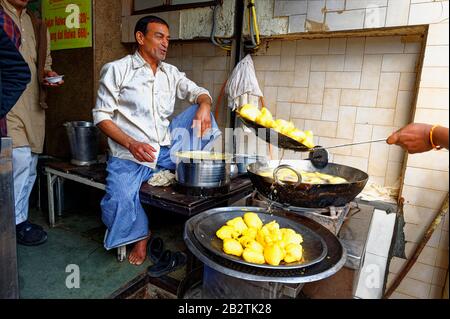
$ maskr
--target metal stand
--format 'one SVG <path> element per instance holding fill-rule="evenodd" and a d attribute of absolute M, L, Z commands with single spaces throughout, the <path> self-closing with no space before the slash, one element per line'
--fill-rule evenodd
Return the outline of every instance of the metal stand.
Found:
<path fill-rule="evenodd" d="M 45 167 L 45 172 L 47 176 L 48 205 L 49 213 L 49 219 L 50 227 L 55 227 L 55 198 L 56 200 L 56 211 L 58 214 L 58 216 L 62 216 L 62 212 L 64 208 L 64 180 L 66 179 L 74 181 L 79 183 L 97 188 L 105 191 L 105 185 L 91 180 L 87 178 L 85 178 L 72 174 L 63 172 L 53 169 L 49 167 Z M 120 262 L 124 261 L 126 257 L 126 246 L 121 246 L 117 248 L 117 260 Z"/>

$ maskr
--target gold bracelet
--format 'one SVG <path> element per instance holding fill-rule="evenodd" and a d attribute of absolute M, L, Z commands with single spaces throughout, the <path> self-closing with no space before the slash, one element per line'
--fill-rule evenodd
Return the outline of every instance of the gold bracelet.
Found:
<path fill-rule="evenodd" d="M 443 147 L 442 146 L 436 145 L 434 144 L 433 139 L 433 132 L 436 127 L 440 127 L 440 125 L 436 125 L 438 124 L 435 125 L 430 129 L 429 138 L 431 144 L 433 148 L 434 149 L 439 150 Z"/>

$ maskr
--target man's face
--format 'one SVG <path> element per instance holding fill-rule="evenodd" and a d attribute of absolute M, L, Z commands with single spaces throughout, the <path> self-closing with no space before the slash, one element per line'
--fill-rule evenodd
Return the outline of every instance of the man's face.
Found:
<path fill-rule="evenodd" d="M 149 56 L 157 62 L 165 60 L 170 39 L 169 30 L 164 24 L 156 23 L 148 23 L 147 29 L 147 33 L 145 36 L 139 32 L 137 38 L 140 49 L 148 56 Z"/>
<path fill-rule="evenodd" d="M 28 4 L 29 0 L 6 0 L 10 3 L 16 8 L 21 9 L 25 9 Z"/>

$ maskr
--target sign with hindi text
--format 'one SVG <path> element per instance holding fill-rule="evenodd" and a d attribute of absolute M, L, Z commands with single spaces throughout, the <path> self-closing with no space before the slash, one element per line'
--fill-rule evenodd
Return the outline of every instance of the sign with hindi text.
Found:
<path fill-rule="evenodd" d="M 92 45 L 92 0 L 42 0 L 42 17 L 48 28 L 50 35 L 51 50 L 56 50 L 91 47 Z"/>

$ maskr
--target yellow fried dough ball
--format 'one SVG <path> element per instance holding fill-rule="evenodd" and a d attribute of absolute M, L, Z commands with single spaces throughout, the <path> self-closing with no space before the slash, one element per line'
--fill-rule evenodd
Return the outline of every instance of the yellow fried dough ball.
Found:
<path fill-rule="evenodd" d="M 253 239 L 251 239 L 245 236 L 243 236 L 239 238 L 240 245 L 241 244 L 245 250 L 245 248 L 249 248 L 255 251 L 260 252 L 262 253 L 264 249 L 263 245 L 262 245 Z"/>
<path fill-rule="evenodd" d="M 274 220 L 275 221 L 272 221 L 264 225 L 263 228 L 267 228 L 268 230 L 272 232 L 272 231 L 279 230 L 280 228 L 278 223 Z"/>
<path fill-rule="evenodd" d="M 287 228 L 283 228 L 280 230 L 282 234 L 282 240 L 286 245 L 287 246 L 289 244 L 301 244 L 303 241 L 303 237 L 299 234 L 294 231 L 294 230 Z"/>
<path fill-rule="evenodd" d="M 313 132 L 310 130 L 305 130 L 304 132 L 306 136 L 304 140 L 301 143 L 305 145 L 305 146 L 309 148 L 313 148 L 315 146 L 313 137 Z"/>
<path fill-rule="evenodd" d="M 239 115 L 242 117 L 252 121 L 255 121 L 256 119 L 261 113 L 257 106 L 250 104 L 244 104 L 239 110 Z"/>
<path fill-rule="evenodd" d="M 278 119 L 274 121 L 274 130 L 283 134 L 288 135 L 289 132 L 295 129 L 295 125 L 292 122 L 281 119 Z"/>
<path fill-rule="evenodd" d="M 242 217 L 236 217 L 226 222 L 226 225 L 231 226 L 240 234 L 242 234 L 243 231 L 248 228 L 244 221 Z"/>
<path fill-rule="evenodd" d="M 267 245 L 266 244 L 265 240 L 265 236 L 268 235 L 268 231 L 266 228 L 265 230 L 261 229 L 257 231 L 256 241 L 262 245 L 263 246 Z"/>
<path fill-rule="evenodd" d="M 340 184 L 347 183 L 347 180 L 343 178 L 339 177 L 333 177 L 329 179 L 329 183 L 332 184 Z"/>
<path fill-rule="evenodd" d="M 307 147 L 310 148 L 314 148 L 315 145 L 313 139 L 308 137 L 306 137 L 301 143 Z"/>
<path fill-rule="evenodd" d="M 274 122 L 273 117 L 271 113 L 267 108 L 263 107 L 260 112 L 260 115 L 256 117 L 255 122 L 265 127 L 270 128 L 274 126 Z"/>
<path fill-rule="evenodd" d="M 281 240 L 281 233 L 279 233 L 279 227 L 278 223 L 275 222 L 277 221 L 273 221 L 265 225 L 259 230 L 257 234 L 256 239 L 260 244 L 264 246 L 267 245 L 272 244 L 280 240 Z"/>
<path fill-rule="evenodd" d="M 249 228 L 251 228 L 260 229 L 263 225 L 263 223 L 257 214 L 255 213 L 249 212 L 251 213 L 245 213 L 243 217 L 244 219 L 244 221 Z"/>
<path fill-rule="evenodd" d="M 288 135 L 288 136 L 297 141 L 301 143 L 304 141 L 307 136 L 306 135 L 304 132 L 298 129 L 293 129 L 295 130 L 290 131 Z"/>
<path fill-rule="evenodd" d="M 256 238 L 257 233 L 257 229 L 253 227 L 250 227 L 246 229 L 242 232 L 242 236 L 246 236 L 251 238 L 254 239 Z"/>
<path fill-rule="evenodd" d="M 249 248 L 245 248 L 242 255 L 243 259 L 248 262 L 253 263 L 260 264 L 264 264 L 265 262 L 265 258 L 262 251 L 261 252 L 253 250 L 254 249 Z"/>
<path fill-rule="evenodd" d="M 242 236 L 238 238 L 238 240 L 240 243 L 244 248 L 248 246 L 253 240 L 254 242 L 254 238 L 252 238 L 248 236 Z"/>
<path fill-rule="evenodd" d="M 229 238 L 225 238 L 223 241 L 223 251 L 227 254 L 233 255 L 239 257 L 241 256 L 243 252 L 243 248 L 239 242 L 235 239 Z"/>
<path fill-rule="evenodd" d="M 217 229 L 216 236 L 219 238 L 223 240 L 227 238 L 234 238 L 239 236 L 239 235 L 234 228 L 235 227 L 224 225 L 218 231 Z"/>
<path fill-rule="evenodd" d="M 280 263 L 283 259 L 283 252 L 279 244 L 274 244 L 265 246 L 264 249 L 264 257 L 266 262 L 271 265 L 276 266 L 280 264 Z"/>
<path fill-rule="evenodd" d="M 279 241 L 282 239 L 282 235 L 280 231 L 280 227 L 278 223 L 275 221 L 273 221 L 267 224 L 266 225 L 270 233 L 270 235 L 272 239 L 272 241 Z"/>
<path fill-rule="evenodd" d="M 301 244 L 303 240 L 302 236 L 289 228 L 280 228 L 279 224 L 274 220 L 264 225 L 258 215 L 254 213 L 247 213 L 242 217 L 238 217 L 228 220 L 224 226 L 217 230 L 216 235 L 223 240 L 223 251 L 227 254 L 243 258 L 245 261 L 258 264 L 262 264 L 266 263 L 275 266 L 279 265 L 282 261 L 290 263 L 302 260 L 303 250 Z M 317 178 L 333 178 L 326 174 L 318 175 L 313 172 L 301 172 Z M 249 225 L 255 226 L 257 227 L 249 227 Z"/>
<path fill-rule="evenodd" d="M 286 263 L 290 263 L 294 262 L 299 261 L 302 259 L 303 254 L 303 250 L 301 245 L 297 244 L 290 244 L 285 247 L 285 253 L 284 260 Z"/>
<path fill-rule="evenodd" d="M 264 248 L 261 244 L 254 240 L 249 242 L 248 241 L 246 248 L 248 248 L 257 252 L 260 252 L 262 254 L 264 250 Z"/>
<path fill-rule="evenodd" d="M 307 182 L 310 184 L 324 184 L 324 181 L 321 179 L 317 177 L 313 177 L 315 178 L 309 178 L 311 179 Z"/>

